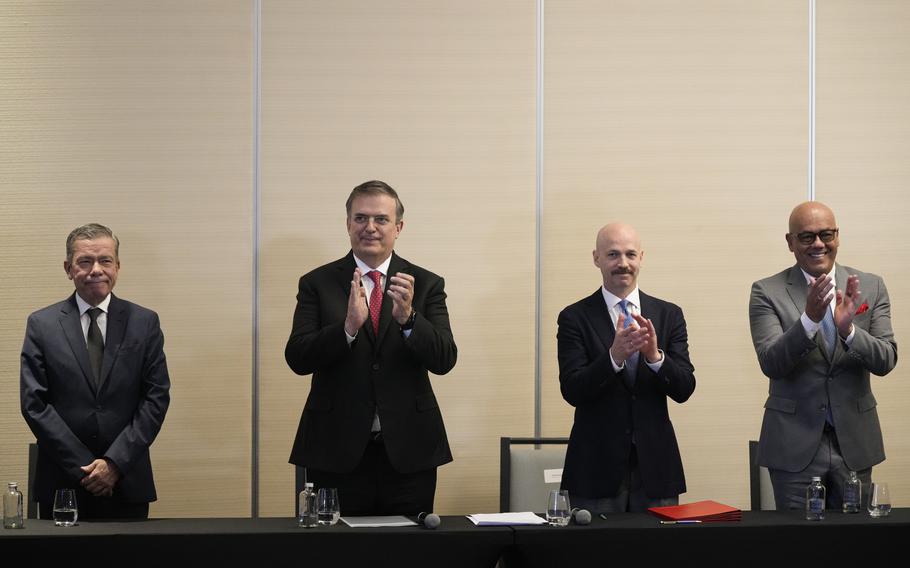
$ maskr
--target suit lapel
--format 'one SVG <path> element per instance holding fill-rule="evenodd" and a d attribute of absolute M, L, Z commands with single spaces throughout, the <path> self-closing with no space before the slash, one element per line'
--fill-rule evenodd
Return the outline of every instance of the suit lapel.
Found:
<path fill-rule="evenodd" d="M 390 297 L 386 294 L 392 276 L 399 272 L 409 273 L 410 265 L 393 252 L 386 277 L 380 314 L 379 333 L 376 343 L 377 347 L 381 344 L 393 321 L 392 310 L 393 302 Z"/>
<path fill-rule="evenodd" d="M 126 304 L 118 298 L 112 295 L 108 310 L 103 363 L 102 362 L 101 382 L 102 388 L 106 383 L 117 356 L 125 333 L 125 329 L 128 319 L 126 311 Z"/>
<path fill-rule="evenodd" d="M 612 345 L 615 335 L 615 330 L 601 289 L 599 287 L 595 293 L 588 297 L 586 301 L 588 308 L 586 311 L 589 321 L 594 330 L 595 334 L 602 342 L 605 350 L 609 350 Z"/>
<path fill-rule="evenodd" d="M 808 295 L 808 288 L 803 271 L 796 265 L 791 268 L 787 278 L 787 291 L 795 308 L 797 314 L 801 314 L 805 309 Z"/>
<path fill-rule="evenodd" d="M 84 334 L 82 329 L 79 311 L 74 293 L 61 311 L 59 321 L 73 354 L 83 373 L 83 377 L 89 389 L 94 393 L 93 374 L 90 363 Z"/>

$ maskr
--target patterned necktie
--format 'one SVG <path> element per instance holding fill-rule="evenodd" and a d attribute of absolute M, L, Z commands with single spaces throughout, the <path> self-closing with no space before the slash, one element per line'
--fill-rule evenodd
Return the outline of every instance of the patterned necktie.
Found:
<path fill-rule="evenodd" d="M 104 344 L 100 328 L 97 322 L 97 318 L 103 311 L 99 308 L 92 308 L 87 311 L 90 318 L 90 322 L 87 335 L 87 347 L 90 361 L 94 377 L 94 383 L 96 388 L 100 387 L 101 381 L 101 370 L 103 358 Z"/>
<path fill-rule="evenodd" d="M 827 350 L 828 350 L 829 355 L 833 355 L 835 347 L 836 335 L 835 325 L 831 309 L 826 309 L 826 313 L 820 325 Z"/>
<path fill-rule="evenodd" d="M 381 309 L 383 293 L 381 282 L 381 272 L 374 270 L 367 274 L 373 281 L 374 285 L 369 300 L 369 310 L 373 326 L 374 332 L 378 337 L 379 325 L 379 321 Z"/>
<path fill-rule="evenodd" d="M 639 359 L 639 352 L 633 352 L 626 361 L 625 373 L 626 383 L 629 388 L 632 389 L 634 385 Z M 631 304 L 628 300 L 623 299 L 620 303 L 621 310 L 625 318 L 623 325 L 624 328 L 628 328 L 631 324 L 633 319 L 630 308 Z"/>

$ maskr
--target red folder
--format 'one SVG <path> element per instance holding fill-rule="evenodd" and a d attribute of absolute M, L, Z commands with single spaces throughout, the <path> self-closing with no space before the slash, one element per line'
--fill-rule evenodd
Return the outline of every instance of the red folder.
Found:
<path fill-rule="evenodd" d="M 741 510 L 734 507 L 708 500 L 681 505 L 649 508 L 648 510 L 662 519 L 676 521 L 687 520 L 691 521 L 695 520 L 704 522 L 737 521 L 741 520 Z"/>

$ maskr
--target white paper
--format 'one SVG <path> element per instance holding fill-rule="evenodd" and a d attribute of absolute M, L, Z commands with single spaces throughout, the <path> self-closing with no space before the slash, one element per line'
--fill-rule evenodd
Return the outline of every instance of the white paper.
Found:
<path fill-rule="evenodd" d="M 547 524 L 546 520 L 532 512 L 510 512 L 506 513 L 480 514 L 467 515 L 468 519 L 478 526 L 520 525 L 538 525 Z"/>
<path fill-rule="evenodd" d="M 341 521 L 351 527 L 393 527 L 418 526 L 418 524 L 404 516 L 363 516 L 359 517 L 341 517 Z"/>
<path fill-rule="evenodd" d="M 545 469 L 543 473 L 544 473 L 544 483 L 548 484 L 553 483 L 561 483 L 563 468 L 557 469 Z"/>

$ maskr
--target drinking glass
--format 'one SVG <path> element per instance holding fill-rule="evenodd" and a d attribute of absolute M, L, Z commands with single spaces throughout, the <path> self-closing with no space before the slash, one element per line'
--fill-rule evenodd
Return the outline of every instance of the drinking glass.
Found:
<path fill-rule="evenodd" d="M 548 496 L 546 514 L 546 518 L 549 524 L 555 526 L 567 526 L 569 523 L 571 512 L 568 490 L 551 490 Z"/>
<path fill-rule="evenodd" d="M 74 489 L 58 489 L 55 493 L 53 508 L 53 519 L 56 526 L 70 527 L 76 524 L 78 517 L 77 503 Z"/>
<path fill-rule="evenodd" d="M 317 522 L 321 525 L 335 525 L 338 521 L 340 517 L 340 506 L 337 494 L 337 489 L 333 488 L 319 488 L 317 496 Z"/>
<path fill-rule="evenodd" d="M 870 500 L 868 510 L 871 517 L 885 517 L 890 513 L 891 507 L 891 502 L 890 495 L 887 483 L 873 483 L 870 495 Z"/>

